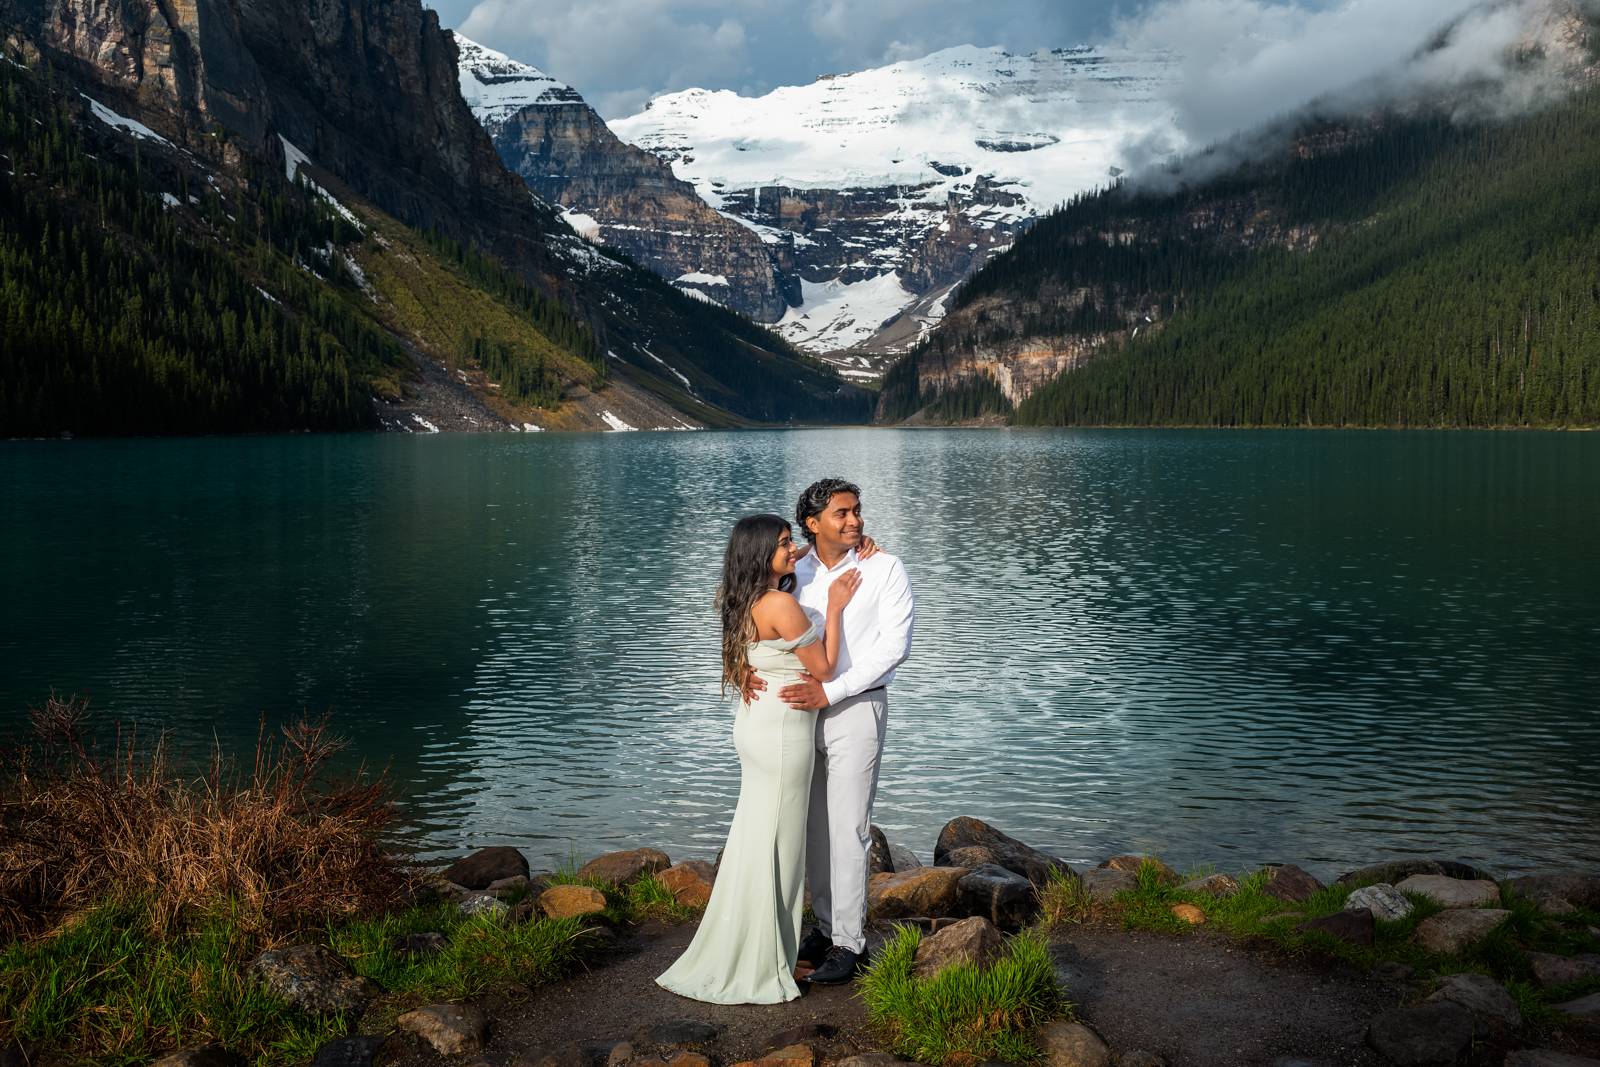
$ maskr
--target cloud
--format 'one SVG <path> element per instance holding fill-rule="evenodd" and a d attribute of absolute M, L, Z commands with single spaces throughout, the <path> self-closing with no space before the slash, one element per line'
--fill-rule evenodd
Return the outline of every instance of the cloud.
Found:
<path fill-rule="evenodd" d="M 730 89 L 757 96 L 782 85 L 808 83 L 820 74 L 865 69 L 963 44 L 994 45 L 1021 51 L 1078 42 L 1106 27 L 1112 0 L 1070 6 L 1054 0 L 994 0 L 976 5 L 968 0 L 479 0 L 468 7 L 465 0 L 451 0 L 439 6 L 445 23 L 464 10 L 458 28 L 468 37 L 537 66 L 575 86 L 608 119 L 637 112 L 652 95 L 694 87 Z"/>
<path fill-rule="evenodd" d="M 1297 120 L 1310 114 L 1335 119 L 1368 114 L 1383 107 L 1435 107 L 1457 115 L 1509 114 L 1536 106 L 1562 91 L 1561 66 L 1574 56 L 1550 55 L 1535 63 L 1518 47 L 1536 40 L 1547 46 L 1561 36 L 1550 0 L 1341 0 L 1326 6 L 1264 0 L 1165 0 L 1114 23 L 1112 38 L 1132 48 L 1169 50 L 1180 57 L 1178 76 L 1167 92 L 1176 125 L 1171 132 L 1148 132 L 1122 146 L 1131 169 L 1146 176 L 1181 151 L 1209 148 L 1186 165 L 1182 175 L 1191 180 L 1281 147 Z"/>

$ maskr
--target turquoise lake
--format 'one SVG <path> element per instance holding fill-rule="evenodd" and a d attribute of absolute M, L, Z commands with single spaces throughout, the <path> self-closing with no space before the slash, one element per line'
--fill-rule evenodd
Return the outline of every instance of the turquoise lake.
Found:
<path fill-rule="evenodd" d="M 839 474 L 861 483 L 868 531 L 905 560 L 919 601 L 915 649 L 894 687 L 876 822 L 927 860 L 942 823 L 968 813 L 1075 862 L 1131 850 L 1228 870 L 1266 861 L 1299 862 L 1323 876 L 1394 854 L 1432 853 L 1508 871 L 1576 866 L 1600 856 L 1600 434 L 1503 433 L 859 430 L 662 434 L 289 437 L 0 443 L 0 715 L 12 731 L 50 691 L 87 694 L 102 718 L 169 730 L 183 747 L 248 749 L 259 725 L 326 711 L 369 764 L 388 765 L 405 802 L 407 835 L 431 854 L 511 842 L 544 866 L 614 847 L 661 846 L 678 859 L 716 853 L 738 789 L 730 704 L 719 695 L 713 590 L 727 528 L 748 511 L 791 512 L 796 492 L 816 477 Z"/>

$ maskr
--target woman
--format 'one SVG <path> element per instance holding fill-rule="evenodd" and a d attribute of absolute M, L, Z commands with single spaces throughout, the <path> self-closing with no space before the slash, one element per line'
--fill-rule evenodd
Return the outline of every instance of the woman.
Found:
<path fill-rule="evenodd" d="M 830 586 L 824 634 L 820 636 L 793 595 L 795 563 L 800 556 L 787 521 L 774 514 L 740 518 L 729 538 L 717 603 L 722 622 L 723 689 L 743 689 L 748 670 L 762 675 L 767 689 L 738 706 L 733 734 L 741 766 L 740 795 L 710 900 L 693 943 L 657 983 L 685 997 L 715 1003 L 778 1003 L 801 995 L 794 977 L 802 911 L 806 822 L 815 747 L 815 713 L 788 708 L 775 694 L 804 670 L 820 680 L 832 679 L 839 658 L 842 612 L 861 582 L 859 570 L 848 570 Z"/>

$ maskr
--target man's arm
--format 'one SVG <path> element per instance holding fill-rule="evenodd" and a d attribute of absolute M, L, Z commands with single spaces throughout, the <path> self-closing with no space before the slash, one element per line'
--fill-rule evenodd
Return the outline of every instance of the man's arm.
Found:
<path fill-rule="evenodd" d="M 909 656 L 914 628 L 914 599 L 903 564 L 897 559 L 892 562 L 879 598 L 880 638 L 860 655 L 851 649 L 852 663 L 845 673 L 821 686 L 830 706 L 865 691 Z"/>

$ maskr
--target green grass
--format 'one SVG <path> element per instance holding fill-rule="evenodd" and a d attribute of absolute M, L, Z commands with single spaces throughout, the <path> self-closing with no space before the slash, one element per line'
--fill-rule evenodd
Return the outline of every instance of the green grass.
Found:
<path fill-rule="evenodd" d="M 568 861 L 546 879 L 548 885 L 580 885 L 595 889 L 605 895 L 607 906 L 603 916 L 607 921 L 618 924 L 635 924 L 650 920 L 677 924 L 692 920 L 704 910 L 679 903 L 668 888 L 655 875 L 647 875 L 625 887 L 594 877 L 579 877 L 576 859 L 569 857 Z"/>
<path fill-rule="evenodd" d="M 1046 883 L 1036 891 L 1039 903 L 1039 917 L 1035 925 L 1045 931 L 1055 931 L 1067 926 L 1083 922 L 1091 913 L 1093 905 L 1079 878 L 1058 868 L 1052 868 L 1049 872 Z"/>
<path fill-rule="evenodd" d="M 147 908 L 131 903 L 109 903 L 91 910 L 50 936 L 0 947 L 0 999 L 11 1017 L 0 1021 L 0 1040 L 11 1034 L 81 1063 L 114 1067 L 145 1063 L 165 1051 L 217 1041 L 261 1067 L 305 1063 L 323 1041 L 349 1033 L 357 1020 L 343 1015 L 328 1017 L 308 1015 L 273 996 L 246 974 L 249 963 L 267 944 L 256 921 L 236 906 L 223 907 L 162 935 Z M 385 1032 L 401 1012 L 430 1001 L 468 999 L 492 988 L 535 986 L 567 974 L 586 953 L 592 928 L 575 919 L 510 923 L 491 915 L 463 916 L 453 903 L 439 903 L 366 919 L 336 922 L 308 940 L 320 940 L 349 961 L 355 973 L 374 980 L 384 992 L 359 1022 L 366 1032 Z M 446 947 L 434 955 L 410 956 L 395 947 L 399 936 L 433 931 L 446 935 Z"/>
<path fill-rule="evenodd" d="M 911 974 L 921 933 L 914 927 L 902 927 L 860 981 L 860 994 L 875 1025 L 880 1028 L 893 1051 L 913 1061 L 950 1067 L 992 1059 L 1019 1065 L 1039 1060 L 1040 1052 L 1032 1038 L 1032 1029 L 1040 1022 L 1069 1009 L 1057 983 L 1047 945 L 1039 932 L 1026 932 L 1009 939 L 1006 954 L 983 972 L 970 965 L 956 965 L 926 981 Z"/>

